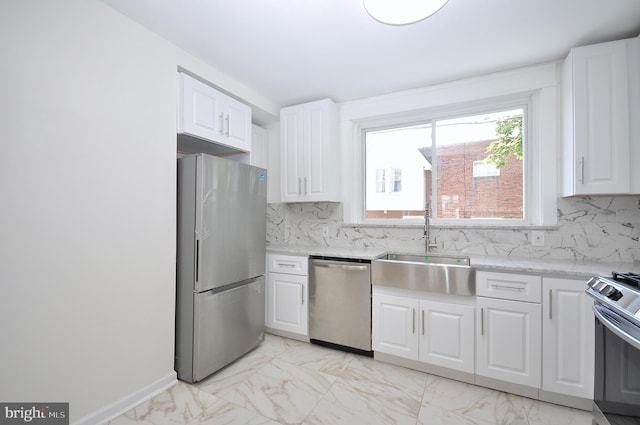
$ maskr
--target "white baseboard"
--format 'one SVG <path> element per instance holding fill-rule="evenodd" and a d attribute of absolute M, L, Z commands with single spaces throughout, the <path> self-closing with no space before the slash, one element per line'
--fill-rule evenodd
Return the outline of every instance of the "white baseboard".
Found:
<path fill-rule="evenodd" d="M 121 399 L 94 412 L 72 423 L 72 425 L 89 425 L 104 424 L 118 416 L 124 413 L 170 388 L 177 383 L 177 376 L 175 371 L 171 371 L 171 373 L 149 385 L 136 391 Z"/>

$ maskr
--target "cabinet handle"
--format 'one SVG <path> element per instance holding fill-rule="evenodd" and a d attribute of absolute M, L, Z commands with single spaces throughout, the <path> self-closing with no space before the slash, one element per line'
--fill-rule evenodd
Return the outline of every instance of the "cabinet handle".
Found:
<path fill-rule="evenodd" d="M 415 317 L 416 313 L 415 309 L 412 309 L 413 316 L 412 318 L 412 322 L 413 326 L 412 333 L 415 334 L 415 319 L 416 319 Z"/>
<path fill-rule="evenodd" d="M 584 184 L 584 156 L 582 156 L 580 160 L 581 175 L 580 182 L 582 184 Z"/>
<path fill-rule="evenodd" d="M 549 293 L 549 319 L 552 320 L 553 318 L 552 312 L 553 308 L 553 292 L 550 288 Z"/>
<path fill-rule="evenodd" d="M 297 191 L 299 196 L 303 195 L 302 194 L 301 187 L 301 178 L 298 178 L 298 191 Z"/>
<path fill-rule="evenodd" d="M 307 193 L 307 179 L 305 176 L 304 181 L 304 194 L 306 197 Z"/>
<path fill-rule="evenodd" d="M 425 314 L 424 310 L 421 310 L 421 314 L 422 330 L 422 334 L 424 337 L 425 333 Z"/>
<path fill-rule="evenodd" d="M 305 285 L 303 284 L 300 286 L 302 287 L 301 294 L 301 304 L 304 305 L 304 289 Z"/>
<path fill-rule="evenodd" d="M 481 308 L 481 336 L 484 336 L 484 308 Z"/>
<path fill-rule="evenodd" d="M 222 135 L 223 135 L 223 129 L 224 117 L 223 113 L 220 113 L 219 115 L 220 121 L 219 134 Z"/>
<path fill-rule="evenodd" d="M 526 289 L 523 287 L 518 287 L 506 285 L 492 284 L 488 285 L 492 288 L 497 289 L 504 289 L 518 291 L 523 291 Z"/>
<path fill-rule="evenodd" d="M 227 129 L 225 134 L 228 138 L 230 130 L 230 117 L 228 114 L 225 118 L 225 120 L 227 124 Z"/>

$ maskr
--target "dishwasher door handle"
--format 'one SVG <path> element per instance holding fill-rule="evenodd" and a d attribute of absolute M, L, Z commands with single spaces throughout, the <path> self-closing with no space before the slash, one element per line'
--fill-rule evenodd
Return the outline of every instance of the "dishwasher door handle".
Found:
<path fill-rule="evenodd" d="M 351 271 L 364 271 L 368 270 L 368 266 L 352 265 L 345 265 L 331 264 L 315 263 L 314 266 L 327 268 L 344 270 Z"/>

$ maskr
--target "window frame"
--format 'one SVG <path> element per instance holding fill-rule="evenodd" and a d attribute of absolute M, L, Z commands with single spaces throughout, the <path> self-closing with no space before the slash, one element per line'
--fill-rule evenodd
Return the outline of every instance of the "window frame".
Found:
<path fill-rule="evenodd" d="M 529 198 L 529 184 L 533 184 L 527 177 L 531 174 L 529 169 L 531 162 L 528 157 L 533 154 L 530 140 L 533 136 L 530 129 L 533 94 L 529 94 L 460 105 L 454 107 L 440 108 L 427 111 L 417 111 L 406 116 L 384 117 L 368 121 L 361 126 L 361 151 L 365 152 L 366 136 L 367 132 L 424 124 L 430 125 L 432 129 L 431 147 L 435 151 L 435 128 L 438 121 L 458 118 L 466 116 L 519 108 L 523 108 L 523 131 L 524 135 L 523 146 L 524 153 L 523 166 L 523 219 L 445 219 L 438 217 L 437 203 L 432 202 L 430 224 L 455 227 L 500 226 L 529 226 L 534 224 L 531 219 L 531 210 Z M 420 225 L 424 224 L 424 218 L 420 217 L 372 219 L 366 217 L 366 160 L 363 160 L 360 170 L 363 201 L 359 206 L 360 224 L 369 225 L 385 225 L 389 226 Z M 437 167 L 433 170 L 432 187 L 431 192 L 437 196 Z"/>
<path fill-rule="evenodd" d="M 532 192 L 528 194 L 527 205 L 529 224 L 518 225 L 475 223 L 469 227 L 456 224 L 446 226 L 448 230 L 468 227 L 478 229 L 538 229 L 542 230 L 555 228 L 558 223 L 558 202 L 561 153 L 559 147 L 561 133 L 559 125 L 561 119 L 560 100 L 561 93 L 559 65 L 556 61 L 473 77 L 340 104 L 342 197 L 342 225 L 360 228 L 371 227 L 399 227 L 412 228 L 423 225 L 423 222 L 391 226 L 387 223 L 364 223 L 362 212 L 365 200 L 360 170 L 363 165 L 364 157 L 362 129 L 372 127 L 372 123 L 379 125 L 393 125 L 399 122 L 420 121 L 420 115 L 430 111 L 443 111 L 450 107 L 458 110 L 460 106 L 485 105 L 491 101 L 526 97 L 531 99 L 531 109 L 528 114 L 529 128 L 529 147 L 534 151 L 527 158 L 527 183 Z"/>

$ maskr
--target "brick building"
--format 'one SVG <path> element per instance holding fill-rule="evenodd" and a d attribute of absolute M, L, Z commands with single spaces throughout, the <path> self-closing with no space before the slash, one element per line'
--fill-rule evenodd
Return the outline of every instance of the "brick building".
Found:
<path fill-rule="evenodd" d="M 522 161 L 511 155 L 498 175 L 489 175 L 483 174 L 474 176 L 474 162 L 484 160 L 487 156 L 486 149 L 494 140 L 474 142 L 439 147 L 437 167 L 438 177 L 437 187 L 438 193 L 438 217 L 443 219 L 450 218 L 458 218 L 462 219 L 483 218 L 523 219 L 523 172 Z M 431 195 L 431 170 L 427 170 L 426 175 L 426 198 L 434 202 Z M 430 147 L 424 151 L 426 156 L 431 163 Z M 482 169 L 482 165 L 478 163 L 476 167 Z"/>
<path fill-rule="evenodd" d="M 487 156 L 486 149 L 494 140 L 471 142 L 438 147 L 437 173 L 438 177 L 438 198 L 437 202 L 438 218 L 445 219 L 471 219 L 476 218 L 523 219 L 523 172 L 522 161 L 512 156 L 508 157 L 506 164 L 496 175 L 491 175 L 493 170 L 485 168 L 477 161 L 483 161 Z M 410 216 L 424 216 L 424 210 L 408 211 L 388 211 L 367 211 L 367 218 L 400 218 Z M 425 170 L 425 184 L 426 198 L 435 206 L 431 188 L 432 170 Z M 431 147 L 421 149 L 422 153 L 432 165 Z M 477 170 L 474 177 L 474 162 Z"/>

